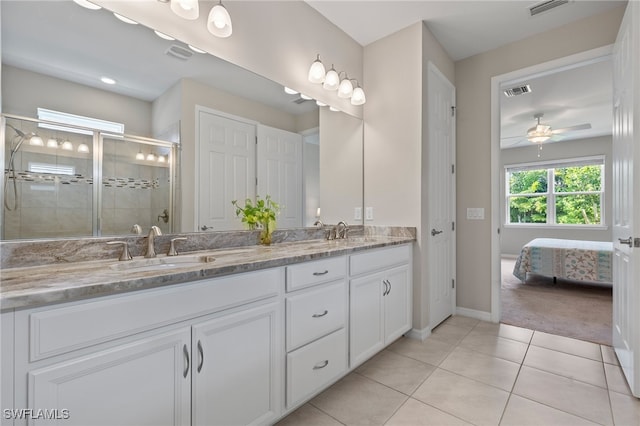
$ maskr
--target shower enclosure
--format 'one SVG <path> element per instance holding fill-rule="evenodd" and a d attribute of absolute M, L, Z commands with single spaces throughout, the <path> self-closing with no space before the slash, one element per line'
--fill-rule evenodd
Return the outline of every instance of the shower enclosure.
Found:
<path fill-rule="evenodd" d="M 121 134 L 110 134 L 94 129 L 3 114 L 0 138 L 4 144 L 0 154 L 3 163 L 1 240 L 120 235 L 144 233 L 153 225 L 159 226 L 163 232 L 174 232 L 174 190 L 178 153 L 177 144 L 169 142 Z"/>

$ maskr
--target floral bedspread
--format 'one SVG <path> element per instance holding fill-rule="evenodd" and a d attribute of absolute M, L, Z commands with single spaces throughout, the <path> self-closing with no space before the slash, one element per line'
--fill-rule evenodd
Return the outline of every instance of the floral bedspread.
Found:
<path fill-rule="evenodd" d="M 513 274 L 522 281 L 526 281 L 526 274 L 529 273 L 552 277 L 574 280 L 604 283 L 612 283 L 612 264 L 613 246 L 611 242 L 586 241 L 543 238 L 538 238 L 531 241 L 524 246 L 515 264 Z"/>

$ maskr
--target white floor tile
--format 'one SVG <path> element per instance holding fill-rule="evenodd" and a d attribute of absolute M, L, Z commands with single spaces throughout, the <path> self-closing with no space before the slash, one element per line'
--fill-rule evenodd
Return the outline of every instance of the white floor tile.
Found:
<path fill-rule="evenodd" d="M 574 426 L 595 426 L 598 424 L 588 420 L 556 409 L 516 395 L 511 395 L 509 400 L 502 420 L 499 426 L 532 426 L 551 425 Z"/>
<path fill-rule="evenodd" d="M 583 341 L 567 337 L 554 335 L 538 331 L 536 331 L 531 341 L 531 345 L 537 346 L 591 359 L 597 361 L 602 361 L 602 355 L 600 345 L 590 342 Z"/>
<path fill-rule="evenodd" d="M 531 345 L 524 360 L 524 365 L 594 385 L 607 389 L 607 383 L 602 362 L 598 362 L 593 360 L 570 354 Z"/>
<path fill-rule="evenodd" d="M 512 389 L 520 368 L 520 364 L 483 354 L 462 347 L 458 347 L 440 364 L 440 368 L 463 376 L 510 392 Z"/>

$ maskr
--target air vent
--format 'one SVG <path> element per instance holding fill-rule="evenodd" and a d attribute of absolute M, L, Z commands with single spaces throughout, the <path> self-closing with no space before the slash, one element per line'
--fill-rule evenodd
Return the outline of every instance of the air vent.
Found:
<path fill-rule="evenodd" d="M 522 85 L 524 86 L 519 86 L 511 88 L 505 89 L 504 92 L 505 96 L 510 97 L 518 96 L 526 93 L 530 93 L 532 91 L 530 85 Z"/>
<path fill-rule="evenodd" d="M 569 0 L 547 0 L 549 1 L 544 1 L 533 6 L 529 8 L 531 17 L 538 14 L 542 13 L 559 6 L 570 3 Z"/>
<path fill-rule="evenodd" d="M 165 51 L 165 54 L 174 58 L 185 61 L 189 59 L 193 54 L 190 50 L 181 46 L 173 44 Z"/>

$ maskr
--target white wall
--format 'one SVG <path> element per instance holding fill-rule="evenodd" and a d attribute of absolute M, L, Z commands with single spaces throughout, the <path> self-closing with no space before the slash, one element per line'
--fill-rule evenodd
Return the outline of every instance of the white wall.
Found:
<path fill-rule="evenodd" d="M 6 65 L 2 65 L 2 113 L 13 114 L 37 119 L 37 108 L 41 107 L 69 113 L 123 123 L 127 134 L 148 137 L 152 137 L 151 122 L 151 103 L 149 102 L 83 85 Z"/>
<path fill-rule="evenodd" d="M 490 245 L 492 229 L 490 220 L 493 209 L 499 207 L 491 205 L 491 133 L 491 77 L 610 44 L 614 42 L 624 10 L 620 7 L 592 17 L 456 62 L 455 66 L 457 93 L 457 221 L 458 225 L 457 232 L 458 263 L 457 272 L 457 302 L 459 307 L 485 312 L 491 311 L 491 254 Z M 467 207 L 481 207 L 485 209 L 485 220 L 467 220 L 465 215 Z"/>
<path fill-rule="evenodd" d="M 501 233 L 501 253 L 507 255 L 517 255 L 524 244 L 535 238 L 554 238 L 601 241 L 611 241 L 612 237 L 611 227 L 612 209 L 611 191 L 612 191 L 611 179 L 612 175 L 611 159 L 612 139 L 610 135 L 602 137 L 567 141 L 559 143 L 544 144 L 542 159 L 537 157 L 537 146 L 507 149 L 501 150 L 501 170 L 507 165 L 541 161 L 548 161 L 601 155 L 605 155 L 605 193 L 603 210 L 606 229 L 586 229 L 582 227 L 578 229 L 527 227 L 503 225 Z M 501 176 L 502 223 L 505 224 L 505 191 L 504 172 Z"/>

